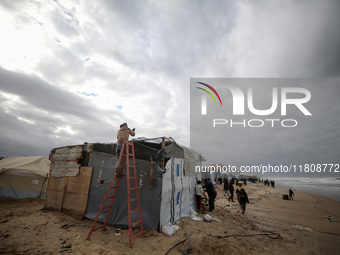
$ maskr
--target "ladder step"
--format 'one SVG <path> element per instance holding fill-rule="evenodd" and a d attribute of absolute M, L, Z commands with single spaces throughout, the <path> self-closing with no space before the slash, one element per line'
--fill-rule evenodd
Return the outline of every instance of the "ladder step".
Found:
<path fill-rule="evenodd" d="M 140 209 L 137 209 L 130 212 L 130 214 L 132 214 L 140 211 L 138 210 Z"/>
<path fill-rule="evenodd" d="M 129 245 L 132 249 L 132 240 L 136 238 L 141 235 L 144 235 L 143 225 L 143 221 L 141 215 L 140 201 L 138 193 L 139 188 L 137 182 L 138 180 L 136 172 L 135 156 L 134 145 L 133 141 L 125 141 L 122 147 L 122 149 L 118 163 L 119 164 L 116 168 L 111 183 L 108 188 L 107 192 L 98 211 L 96 218 L 88 235 L 86 239 L 90 240 L 91 234 L 95 231 L 100 230 L 104 231 L 109 217 L 109 213 L 111 212 L 112 206 L 117 195 L 116 193 L 119 186 L 120 179 L 126 175 L 123 175 L 124 168 L 127 168 L 127 184 L 130 188 L 128 190 L 128 196 L 129 210 L 128 208 L 129 222 L 131 223 L 131 215 L 139 212 L 138 216 L 139 220 L 131 224 L 129 224 Z M 95 228 L 99 217 L 103 210 L 107 210 L 105 209 L 109 209 L 106 213 L 106 219 L 104 225 L 99 227 Z M 140 231 L 134 236 L 132 236 L 132 228 L 137 227 L 135 226 L 140 225 Z M 131 210 L 131 202 L 135 201 L 139 202 L 138 203 L 138 209 Z M 131 199 L 130 191 L 134 191 L 133 190 L 137 192 L 136 197 Z M 110 205 L 106 206 L 106 200 L 110 200 Z M 131 183 L 131 180 L 135 180 L 135 184 Z M 110 191 L 115 188 L 114 192 Z M 130 185 L 135 187 L 131 188 Z M 129 176 L 132 175 L 132 177 Z"/>
<path fill-rule="evenodd" d="M 139 220 L 131 224 L 131 226 L 132 228 L 139 224 L 141 221 L 142 220 Z"/>
<path fill-rule="evenodd" d="M 105 229 L 105 226 L 100 226 L 102 227 L 99 227 L 93 230 L 92 232 L 96 231 L 100 229 Z"/>
<path fill-rule="evenodd" d="M 145 234 L 141 231 L 142 232 L 140 232 L 134 236 L 131 237 L 131 239 L 134 239 L 141 235 Z"/>

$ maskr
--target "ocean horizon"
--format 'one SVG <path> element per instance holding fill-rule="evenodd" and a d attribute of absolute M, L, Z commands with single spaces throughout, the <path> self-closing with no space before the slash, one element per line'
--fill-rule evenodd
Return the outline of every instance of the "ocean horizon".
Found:
<path fill-rule="evenodd" d="M 325 178 L 277 178 L 273 179 L 275 183 L 278 188 L 288 189 L 292 189 L 294 191 L 299 191 L 311 193 L 324 196 L 340 202 L 340 178 L 336 177 L 329 177 Z"/>

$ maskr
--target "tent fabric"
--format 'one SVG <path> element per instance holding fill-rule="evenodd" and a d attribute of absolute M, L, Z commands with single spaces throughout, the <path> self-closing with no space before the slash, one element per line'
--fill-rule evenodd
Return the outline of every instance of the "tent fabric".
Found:
<path fill-rule="evenodd" d="M 137 139 L 133 139 L 135 151 L 135 155 L 137 159 L 150 160 L 150 155 L 155 162 L 160 158 L 162 149 L 162 139 L 156 139 L 152 140 L 152 139 L 146 141 Z M 164 153 L 161 155 L 167 158 L 173 157 L 180 158 L 184 158 L 184 153 L 182 147 L 174 142 L 170 142 L 166 139 L 165 144 Z M 93 143 L 91 151 L 96 151 L 114 155 L 116 155 L 116 143 L 107 144 L 99 143 Z M 90 151 L 87 148 L 86 151 Z"/>
<path fill-rule="evenodd" d="M 46 157 L 40 156 L 42 157 L 13 157 L 3 158 L 0 162 L 0 197 L 12 198 L 14 199 L 31 198 L 35 198 L 39 197 L 46 178 L 49 170 L 50 161 Z"/>
<path fill-rule="evenodd" d="M 181 218 L 190 216 L 190 208 L 196 210 L 196 205 L 195 188 L 197 180 L 201 179 L 200 173 L 196 173 L 196 175 L 184 175 L 184 168 L 185 160 L 183 159 L 173 158 L 167 162 L 166 167 L 166 171 L 162 177 L 162 196 L 160 218 L 160 226 L 175 224 L 176 221 Z"/>
<path fill-rule="evenodd" d="M 162 184 L 161 176 L 162 172 L 155 163 L 154 165 L 154 171 L 155 185 L 149 185 L 148 182 L 150 174 L 151 162 L 136 159 L 136 166 L 140 200 L 143 223 L 145 229 L 159 229 L 160 213 L 160 200 Z M 92 178 L 89 192 L 87 209 L 84 216 L 90 219 L 95 219 L 110 183 L 113 177 L 117 162 L 117 158 L 110 155 L 94 151 L 88 165 L 93 167 Z M 112 209 L 107 224 L 114 227 L 126 228 L 128 225 L 127 180 L 125 175 L 120 181 L 119 185 Z M 104 222 L 107 214 L 107 210 L 103 210 L 98 219 L 98 222 Z M 137 221 L 138 217 L 138 214 L 133 214 L 132 222 Z M 137 205 L 135 202 L 132 206 L 131 210 L 137 209 Z M 135 193 L 130 196 L 135 198 Z"/>
<path fill-rule="evenodd" d="M 49 170 L 50 162 L 46 157 L 42 156 L 38 156 L 36 157 L 11 157 L 3 158 L 0 162 L 0 173 L 1 173 L 8 170 L 20 170 L 28 172 L 39 175 L 45 178 Z"/>
<path fill-rule="evenodd" d="M 38 198 L 40 195 L 45 179 L 46 178 L 39 175 L 33 174 L 26 172 L 14 170 L 9 170 L 0 174 L 0 197 L 7 198 L 17 199 L 30 198 Z"/>

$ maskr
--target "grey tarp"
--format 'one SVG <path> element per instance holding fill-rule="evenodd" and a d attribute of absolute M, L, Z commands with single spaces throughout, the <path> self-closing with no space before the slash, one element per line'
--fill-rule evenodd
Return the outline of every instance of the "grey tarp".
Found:
<path fill-rule="evenodd" d="M 142 213 L 143 224 L 145 229 L 158 229 L 160 220 L 160 209 L 161 201 L 160 201 L 162 185 L 161 172 L 156 164 L 154 164 L 154 169 L 155 185 L 149 185 L 149 181 L 151 162 L 136 159 L 137 178 L 139 186 L 140 201 Z M 87 166 L 92 166 L 93 170 L 88 199 L 88 205 L 84 216 L 94 220 L 97 214 L 113 176 L 117 162 L 117 158 L 113 155 L 98 152 L 94 151 L 92 156 Z M 120 181 L 113 207 L 108 220 L 108 225 L 115 227 L 119 227 L 124 228 L 128 226 L 127 182 L 126 175 Z M 107 214 L 107 210 L 104 210 L 99 217 L 98 222 L 104 222 Z M 133 214 L 132 222 L 138 221 L 138 213 Z M 122 174 L 126 174 L 126 166 Z M 132 210 L 137 209 L 137 207 L 132 207 Z"/>

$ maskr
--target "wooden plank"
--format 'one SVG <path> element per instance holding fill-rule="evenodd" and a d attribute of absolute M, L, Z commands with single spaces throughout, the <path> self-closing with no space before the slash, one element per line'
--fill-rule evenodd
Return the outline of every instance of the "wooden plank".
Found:
<path fill-rule="evenodd" d="M 50 177 L 50 180 L 46 197 L 45 204 L 45 209 L 58 210 L 62 207 L 62 212 L 71 216 L 78 219 L 82 219 L 86 209 L 88 198 L 88 194 L 92 173 L 93 167 L 81 167 L 80 170 L 79 175 L 75 176 L 63 177 L 58 178 L 56 177 Z"/>
<path fill-rule="evenodd" d="M 88 198 L 88 193 L 90 185 L 92 174 L 93 167 L 81 167 L 79 175 L 75 177 L 68 177 L 68 187 L 65 198 L 63 209 L 69 215 L 78 219 L 82 219 L 86 209 Z"/>
<path fill-rule="evenodd" d="M 67 183 L 67 177 L 58 178 L 50 176 L 49 179 L 46 195 L 45 203 L 44 207 L 45 209 L 54 210 L 60 210 L 63 199 L 64 188 Z"/>

